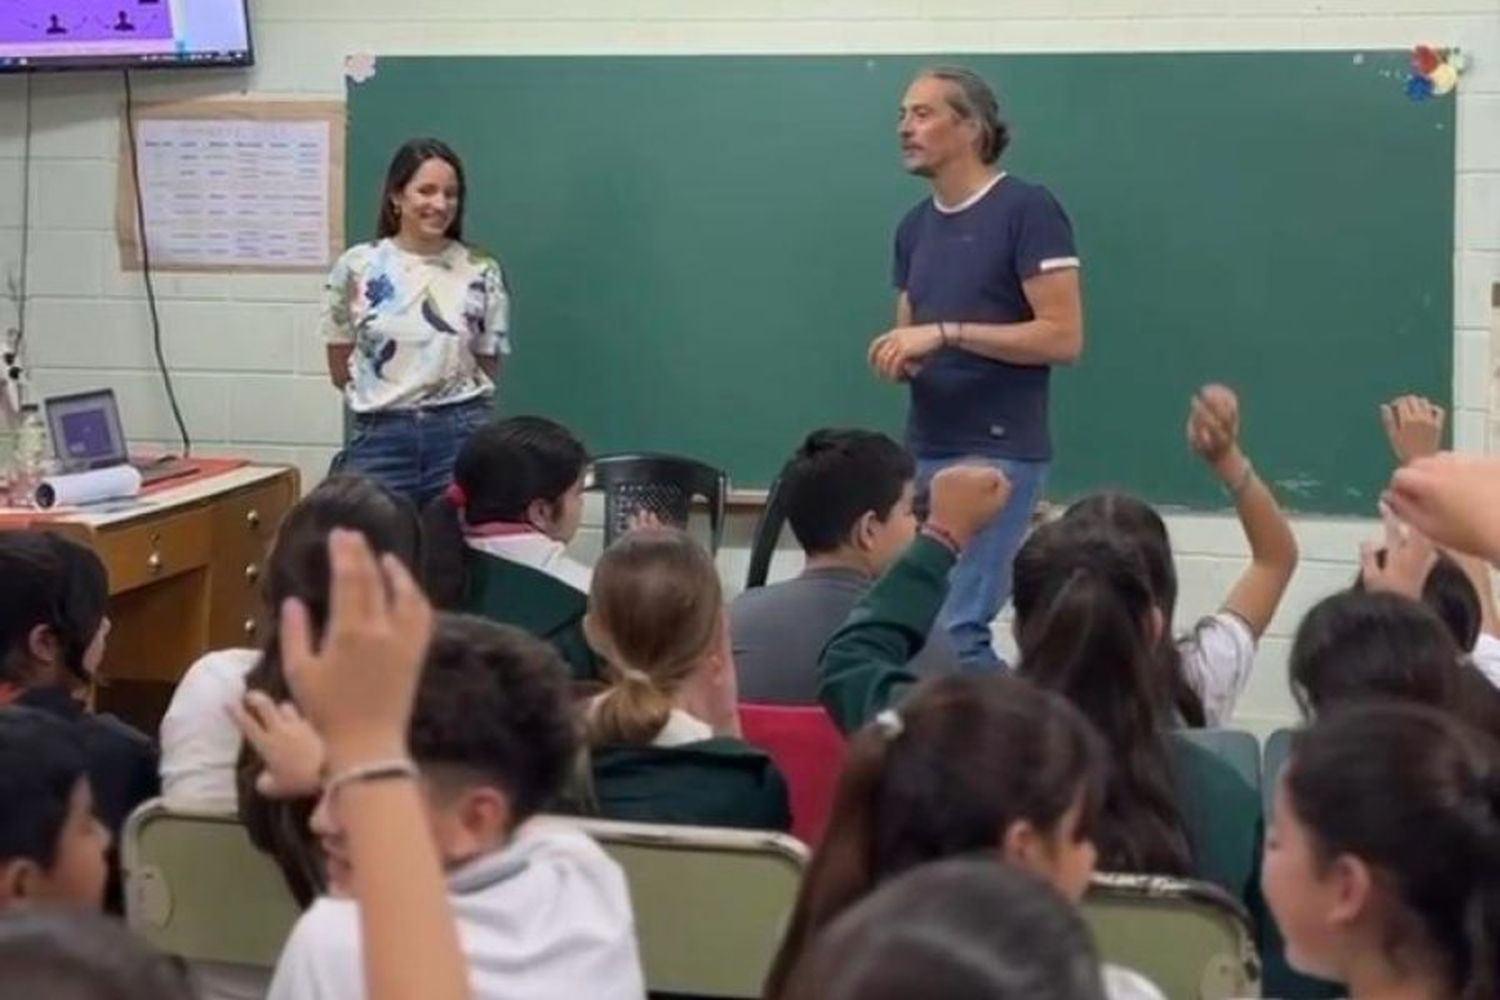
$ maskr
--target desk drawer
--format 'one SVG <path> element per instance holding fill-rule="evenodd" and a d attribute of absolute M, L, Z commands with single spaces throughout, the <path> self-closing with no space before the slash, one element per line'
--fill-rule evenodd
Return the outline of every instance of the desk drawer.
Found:
<path fill-rule="evenodd" d="M 99 531 L 95 540 L 96 549 L 110 570 L 110 593 L 118 594 L 207 566 L 212 548 L 210 519 L 208 510 L 199 509 L 149 519 Z"/>
<path fill-rule="evenodd" d="M 213 546 L 211 640 L 215 648 L 256 645 L 260 637 L 261 585 L 267 555 L 281 521 L 296 498 L 297 482 L 293 474 L 288 474 L 222 500 L 213 510 Z"/>

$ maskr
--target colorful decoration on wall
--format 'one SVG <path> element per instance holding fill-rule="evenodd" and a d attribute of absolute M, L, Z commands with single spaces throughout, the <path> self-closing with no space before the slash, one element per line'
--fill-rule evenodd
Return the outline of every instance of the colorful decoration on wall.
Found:
<path fill-rule="evenodd" d="M 1466 66 L 1466 58 L 1461 51 L 1455 48 L 1442 48 L 1426 44 L 1419 44 L 1413 48 L 1411 55 L 1411 72 L 1406 81 L 1406 94 L 1413 100 L 1426 100 L 1432 97 L 1445 95 L 1455 90 L 1460 76 Z"/>

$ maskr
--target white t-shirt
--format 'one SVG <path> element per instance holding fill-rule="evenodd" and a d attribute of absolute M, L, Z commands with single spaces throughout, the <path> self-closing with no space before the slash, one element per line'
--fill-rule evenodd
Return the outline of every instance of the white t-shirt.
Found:
<path fill-rule="evenodd" d="M 1193 631 L 1178 641 L 1182 671 L 1187 682 L 1203 703 L 1206 727 L 1224 727 L 1231 720 L 1236 703 L 1247 683 L 1254 665 L 1257 642 L 1249 626 L 1239 614 L 1227 610 L 1201 619 Z"/>
<path fill-rule="evenodd" d="M 1473 663 L 1493 685 L 1500 687 L 1500 638 L 1486 633 L 1480 633 L 1470 656 Z"/>
<path fill-rule="evenodd" d="M 328 344 L 353 345 L 346 396 L 350 409 L 357 413 L 455 403 L 490 394 L 494 386 L 475 359 L 509 353 L 507 334 L 509 300 L 498 261 L 486 254 L 453 240 L 439 253 L 428 257 L 403 250 L 391 238 L 352 246 L 336 262 L 327 280 L 321 330 Z"/>
<path fill-rule="evenodd" d="M 590 588 L 592 570 L 568 556 L 565 544 L 540 532 L 529 531 L 524 533 L 503 535 L 472 535 L 465 538 L 468 546 L 477 551 L 537 570 L 586 594 Z"/>
<path fill-rule="evenodd" d="M 163 795 L 170 807 L 232 811 L 238 808 L 235 769 L 243 740 L 229 712 L 229 706 L 239 702 L 245 694 L 245 676 L 260 660 L 259 650 L 235 648 L 210 652 L 193 664 L 178 683 L 159 730 L 161 753 L 159 766 Z"/>
<path fill-rule="evenodd" d="M 554 819 L 538 818 L 524 824 L 507 847 L 470 863 L 449 875 L 450 897 L 470 975 L 473 1000 L 640 1000 L 645 993 L 627 884 L 619 867 L 588 836 Z M 358 908 L 353 900 L 322 897 L 299 919 L 279 959 L 268 1000 L 366 1000 Z"/>

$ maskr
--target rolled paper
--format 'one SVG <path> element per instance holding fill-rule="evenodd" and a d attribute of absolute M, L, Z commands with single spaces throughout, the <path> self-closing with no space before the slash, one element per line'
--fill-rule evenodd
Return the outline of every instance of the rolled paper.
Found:
<path fill-rule="evenodd" d="M 34 500 L 39 509 L 48 509 L 58 506 L 80 505 L 113 499 L 135 497 L 141 492 L 142 482 L 140 472 L 131 465 L 119 465 L 106 468 L 46 477 L 36 487 Z"/>

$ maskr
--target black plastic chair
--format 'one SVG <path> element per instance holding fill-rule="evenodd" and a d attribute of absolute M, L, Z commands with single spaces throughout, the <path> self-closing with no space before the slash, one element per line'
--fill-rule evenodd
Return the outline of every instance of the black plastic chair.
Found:
<path fill-rule="evenodd" d="M 631 516 L 644 511 L 653 514 L 664 524 L 687 528 L 693 498 L 702 498 L 708 503 L 710 522 L 710 552 L 717 553 L 722 540 L 729 483 L 726 472 L 689 458 L 659 454 L 622 454 L 595 458 L 587 485 L 589 489 L 603 491 L 605 501 L 605 547 L 628 530 Z"/>
<path fill-rule="evenodd" d="M 752 538 L 745 589 L 749 590 L 766 585 L 771 564 L 784 524 L 786 515 L 779 477 L 770 486 L 764 508 L 757 522 Z"/>

